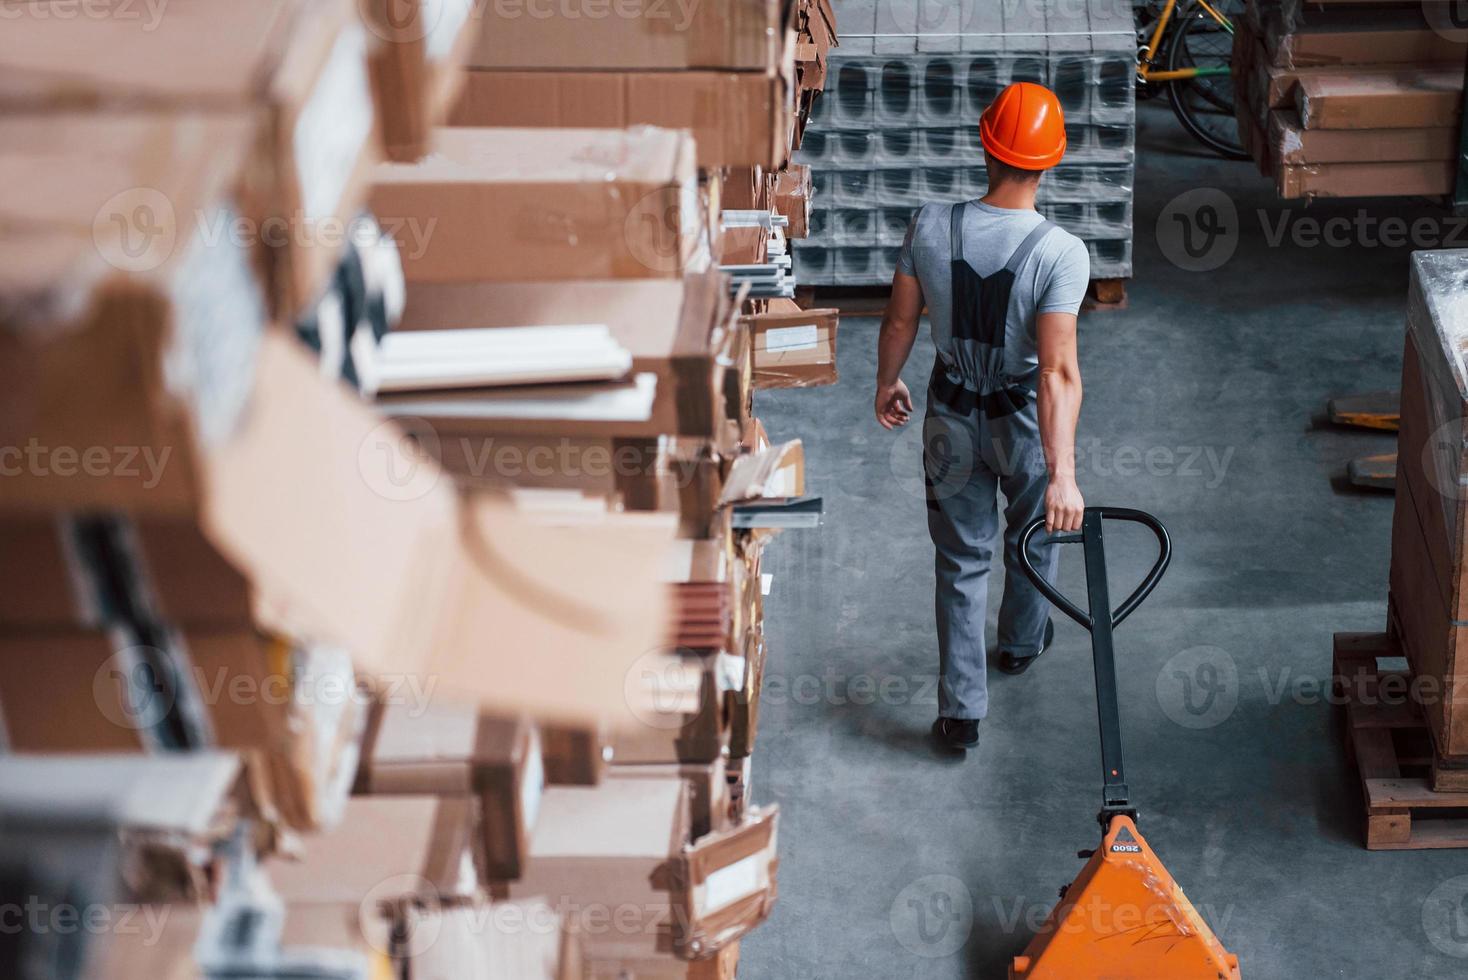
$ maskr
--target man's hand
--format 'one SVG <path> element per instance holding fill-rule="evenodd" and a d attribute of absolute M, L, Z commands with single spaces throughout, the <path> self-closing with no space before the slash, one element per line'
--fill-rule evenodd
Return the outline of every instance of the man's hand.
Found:
<path fill-rule="evenodd" d="M 1046 532 L 1063 532 L 1078 531 L 1082 528 L 1083 514 L 1085 503 L 1082 495 L 1074 479 L 1069 477 L 1051 479 L 1046 490 L 1045 502 Z"/>
<path fill-rule="evenodd" d="M 875 398 L 875 413 L 877 421 L 885 428 L 889 430 L 902 426 L 908 421 L 912 413 L 912 402 L 908 388 L 902 380 L 898 379 L 892 386 L 878 386 Z"/>

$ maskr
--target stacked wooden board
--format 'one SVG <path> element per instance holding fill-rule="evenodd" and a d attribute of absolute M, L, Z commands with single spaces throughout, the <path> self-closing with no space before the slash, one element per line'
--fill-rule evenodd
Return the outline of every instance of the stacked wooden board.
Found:
<path fill-rule="evenodd" d="M 1454 191 L 1464 76 L 1465 34 L 1438 22 L 1431 4 L 1251 1 L 1235 32 L 1233 66 L 1240 137 L 1263 173 L 1274 178 L 1281 198 L 1445 195 Z"/>

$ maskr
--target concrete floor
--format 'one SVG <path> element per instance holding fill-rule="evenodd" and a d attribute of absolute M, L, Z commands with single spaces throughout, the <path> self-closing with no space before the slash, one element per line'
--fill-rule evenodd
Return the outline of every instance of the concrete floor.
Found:
<path fill-rule="evenodd" d="M 1277 221 L 1356 216 L 1359 203 L 1283 206 L 1251 166 L 1202 156 L 1161 104 L 1141 110 L 1133 278 L 1127 310 L 1082 315 L 1082 488 L 1089 502 L 1142 507 L 1162 517 L 1176 541 L 1172 568 L 1153 597 L 1117 634 L 1129 779 L 1148 839 L 1251 977 L 1462 977 L 1468 970 L 1468 851 L 1367 852 L 1361 845 L 1361 806 L 1335 713 L 1318 695 L 1329 676 L 1332 632 L 1383 628 L 1392 498 L 1346 490 L 1338 480 L 1349 457 L 1392 449 L 1391 437 L 1329 428 L 1321 416 L 1332 394 L 1396 386 L 1399 377 L 1409 250 L 1365 245 L 1269 245 Z M 782 805 L 780 899 L 774 919 L 744 943 L 743 976 L 753 980 L 998 978 L 1079 865 L 1076 849 L 1094 846 L 1100 779 L 1088 636 L 1058 615 L 1056 649 L 1022 678 L 991 673 L 992 706 L 980 750 L 957 763 L 931 749 L 926 734 L 935 712 L 931 553 L 924 522 L 916 431 L 894 437 L 871 417 L 877 321 L 842 321 L 839 387 L 761 394 L 758 409 L 773 437 L 804 437 L 811 491 L 825 496 L 825 527 L 785 534 L 768 549 L 770 658 L 754 774 L 755 798 Z M 1202 187 L 1220 188 L 1239 210 L 1236 254 L 1212 274 L 1180 272 L 1159 245 L 1159 214 L 1179 193 Z M 1140 575 L 1149 559 L 1143 536 L 1112 535 L 1113 596 Z M 933 357 L 925 336 L 904 375 L 917 396 Z M 1435 215 L 1427 206 L 1376 204 L 1367 215 Z M 1078 555 L 1070 555 L 1061 584 L 1084 597 Z"/>

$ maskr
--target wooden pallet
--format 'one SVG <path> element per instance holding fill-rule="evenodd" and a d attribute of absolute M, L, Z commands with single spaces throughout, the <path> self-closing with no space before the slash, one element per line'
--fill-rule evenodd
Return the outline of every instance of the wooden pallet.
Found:
<path fill-rule="evenodd" d="M 1125 307 L 1127 300 L 1126 285 L 1128 280 L 1120 278 L 1091 279 L 1088 292 L 1088 298 L 1094 302 L 1086 308 L 1103 309 L 1117 309 Z"/>
<path fill-rule="evenodd" d="M 1386 633 L 1336 633 L 1334 639 L 1332 692 L 1344 709 L 1347 752 L 1360 777 L 1364 797 L 1366 848 L 1373 850 L 1394 850 L 1468 847 L 1468 792 L 1436 792 L 1431 788 L 1434 757 L 1429 733 L 1419 705 L 1410 696 L 1409 678 L 1405 670 L 1383 669 L 1378 659 L 1401 656 Z"/>

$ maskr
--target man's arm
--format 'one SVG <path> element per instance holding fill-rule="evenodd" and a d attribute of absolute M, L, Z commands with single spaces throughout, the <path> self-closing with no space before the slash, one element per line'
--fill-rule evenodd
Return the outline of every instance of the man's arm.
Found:
<path fill-rule="evenodd" d="M 1049 478 L 1045 501 L 1047 532 L 1080 530 L 1085 503 L 1076 483 L 1075 435 L 1082 398 L 1082 387 L 1077 350 L 1077 316 L 1072 313 L 1039 313 L 1036 323 L 1039 366 L 1037 403 L 1039 427 Z"/>
<path fill-rule="evenodd" d="M 878 422 L 889 430 L 905 424 L 913 411 L 910 393 L 900 375 L 916 339 L 923 302 L 921 287 L 916 277 L 897 271 L 894 275 L 890 299 L 880 329 L 878 344 L 877 390 L 875 400 L 875 412 Z"/>

